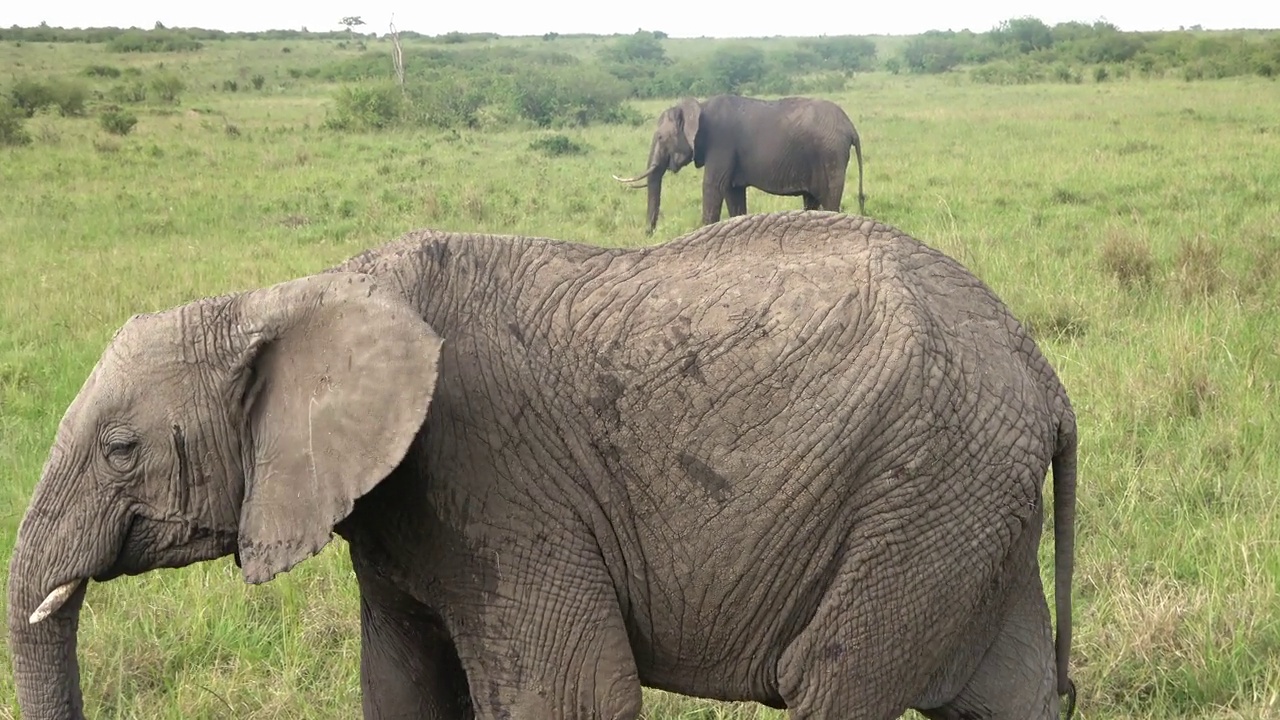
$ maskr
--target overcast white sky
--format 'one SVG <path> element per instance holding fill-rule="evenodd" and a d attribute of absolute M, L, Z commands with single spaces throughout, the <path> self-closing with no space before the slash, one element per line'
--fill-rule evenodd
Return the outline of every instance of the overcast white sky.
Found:
<path fill-rule="evenodd" d="M 1166 30 L 1199 24 L 1207 29 L 1280 28 L 1280 1 L 1264 0 L 972 0 L 941 2 L 817 0 L 781 1 L 765 12 L 746 12 L 745 7 L 770 7 L 766 0 L 699 2 L 678 0 L 439 0 L 432 2 L 396 0 L 221 0 L 181 3 L 170 0 L 118 0 L 114 2 L 0 0 L 0 27 L 37 25 L 42 21 L 61 27 L 118 26 L 151 28 L 157 20 L 168 26 L 191 26 L 224 30 L 307 29 L 316 30 L 342 29 L 338 21 L 349 14 L 363 17 L 367 31 L 385 32 L 393 13 L 398 29 L 433 34 L 455 31 L 489 31 L 507 35 L 541 34 L 546 32 L 629 33 L 638 29 L 661 30 L 674 37 L 731 37 L 780 35 L 911 34 L 936 29 L 986 31 L 1001 20 L 1030 14 L 1048 23 L 1105 19 L 1125 30 Z"/>

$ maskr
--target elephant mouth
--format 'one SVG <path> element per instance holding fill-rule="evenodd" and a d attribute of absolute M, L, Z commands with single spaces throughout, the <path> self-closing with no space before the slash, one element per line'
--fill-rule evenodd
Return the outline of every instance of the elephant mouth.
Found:
<path fill-rule="evenodd" d="M 169 519 L 157 520 L 136 513 L 130 519 L 120 547 L 111 565 L 91 578 L 98 582 L 105 582 L 126 575 L 139 575 L 155 569 L 183 567 L 204 560 L 210 560 L 230 554 L 238 555 L 237 534 L 231 531 L 206 527 L 181 520 Z"/>

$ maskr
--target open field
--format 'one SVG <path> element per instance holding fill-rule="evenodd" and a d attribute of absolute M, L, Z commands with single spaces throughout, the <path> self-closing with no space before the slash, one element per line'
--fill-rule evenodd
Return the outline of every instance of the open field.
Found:
<path fill-rule="evenodd" d="M 976 84 L 959 75 L 916 77 L 866 72 L 829 97 L 844 105 L 865 140 L 867 212 L 960 259 L 998 292 L 1033 329 L 1073 396 L 1081 432 L 1074 668 L 1084 718 L 1280 719 L 1280 196 L 1280 92 L 1275 81 L 1250 77 L 1191 83 L 1166 79 L 1005 86 Z M 653 123 L 562 129 L 331 131 L 323 127 L 334 86 L 288 74 L 343 52 L 315 42 L 227 42 L 179 57 L 109 54 L 97 45 L 0 43 L 0 66 L 71 77 L 89 65 L 183 64 L 189 87 L 177 104 L 140 106 L 136 128 L 123 138 L 106 133 L 95 118 L 40 113 L 25 122 L 31 144 L 0 150 L 0 557 L 6 558 L 59 419 L 115 329 L 132 314 L 313 272 L 416 227 L 542 235 L 622 247 L 661 242 L 698 226 L 701 173 L 691 167 L 667 180 L 657 234 L 644 237 L 644 193 L 619 187 L 609 176 L 641 172 Z M 81 620 L 80 653 L 87 709 L 96 718 L 346 718 L 359 716 L 357 591 L 341 539 L 319 556 L 263 586 L 245 586 L 230 558 L 91 586 Z M 648 693 L 647 718 L 782 718 L 782 713 Z M 0 718 L 18 717 L 7 650 L 0 651 Z M 260 73 L 267 78 L 260 92 L 221 92 L 217 83 Z M 798 208 L 800 201 L 751 192 L 752 212 Z M 530 144 L 559 133 L 583 151 L 551 155 Z M 669 100 L 631 103 L 648 119 Z M 1046 533 L 1041 562 L 1051 559 L 1052 535 Z"/>

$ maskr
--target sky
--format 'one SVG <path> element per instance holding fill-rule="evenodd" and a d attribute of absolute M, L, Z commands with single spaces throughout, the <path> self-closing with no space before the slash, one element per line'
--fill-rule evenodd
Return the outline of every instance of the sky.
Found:
<path fill-rule="evenodd" d="M 41 22 L 63 27 L 117 26 L 150 28 L 158 21 L 170 27 L 197 27 L 235 31 L 307 28 L 314 31 L 340 29 L 343 16 L 359 16 L 365 21 L 364 32 L 385 33 L 393 16 L 397 28 L 432 35 L 453 31 L 498 33 L 505 35 L 540 35 L 544 33 L 630 33 L 639 29 L 663 31 L 673 37 L 732 37 L 900 34 L 913 34 L 932 29 L 986 31 L 1002 20 L 1030 15 L 1049 23 L 1106 20 L 1125 30 L 1171 30 L 1198 25 L 1206 29 L 1280 28 L 1280 3 L 1273 0 L 1001 0 L 853 2 L 849 0 L 806 0 L 802 3 L 784 2 L 768 11 L 745 11 L 744 6 L 769 7 L 767 0 L 697 3 L 686 0 L 467 0 L 435 2 L 388 0 L 214 0 L 210 2 L 177 3 L 170 0 L 130 0 L 97 3 L 80 0 L 47 0 L 43 2 L 0 0 L 0 27 L 37 25 Z"/>

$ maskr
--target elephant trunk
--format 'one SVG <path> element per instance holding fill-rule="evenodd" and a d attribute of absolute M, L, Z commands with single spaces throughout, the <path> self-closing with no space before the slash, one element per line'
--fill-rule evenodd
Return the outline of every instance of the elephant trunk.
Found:
<path fill-rule="evenodd" d="M 23 717 L 32 720 L 79 720 L 84 717 L 77 654 L 78 620 L 88 582 L 80 580 L 69 586 L 72 592 L 60 603 L 42 603 L 52 592 L 45 578 L 60 565 L 37 556 L 34 548 L 40 544 L 33 538 L 31 517 L 20 530 L 10 565 L 7 618 L 10 649 L 19 705 Z M 43 604 L 49 614 L 33 624 L 33 612 Z"/>
<path fill-rule="evenodd" d="M 79 462 L 65 451 L 67 444 L 62 427 L 18 531 L 9 566 L 7 624 L 15 684 L 22 717 L 31 720 L 80 720 L 84 717 L 77 649 L 78 620 L 89 580 L 109 569 L 125 529 L 120 508 L 94 493 L 85 493 L 78 485 Z M 79 412 L 74 402 L 63 423 Z"/>
<path fill-rule="evenodd" d="M 652 235 L 656 227 L 659 214 L 663 176 L 664 172 L 653 172 L 648 178 L 647 234 Z"/>
<path fill-rule="evenodd" d="M 655 136 L 651 144 L 648 165 L 649 171 L 647 175 L 648 200 L 647 209 L 647 234 L 652 235 L 656 227 L 659 215 L 663 177 L 669 164 L 669 159 L 661 148 L 658 136 Z"/>

